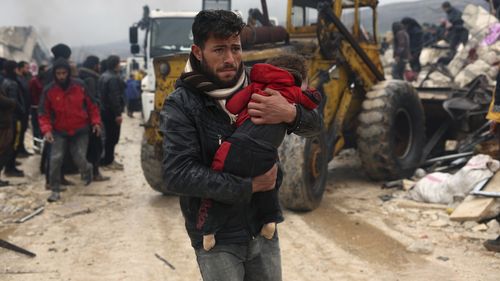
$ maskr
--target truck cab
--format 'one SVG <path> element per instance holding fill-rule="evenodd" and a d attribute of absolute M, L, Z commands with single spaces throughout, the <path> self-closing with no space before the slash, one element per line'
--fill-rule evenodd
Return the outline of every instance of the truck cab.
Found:
<path fill-rule="evenodd" d="M 144 8 L 143 18 L 132 26 L 129 31 L 131 47 L 131 53 L 137 55 L 142 51 L 138 44 L 138 30 L 144 30 L 144 39 L 142 49 L 146 74 L 141 82 L 142 98 L 142 110 L 145 121 L 149 120 L 151 112 L 154 108 L 156 85 L 153 63 L 153 58 L 178 53 L 189 53 L 193 38 L 191 31 L 192 24 L 197 12 L 176 12 L 156 10 L 150 11 L 146 5 Z"/>

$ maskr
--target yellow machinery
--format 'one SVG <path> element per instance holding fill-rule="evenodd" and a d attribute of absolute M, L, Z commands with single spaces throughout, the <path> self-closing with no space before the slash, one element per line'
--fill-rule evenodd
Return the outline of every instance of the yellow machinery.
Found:
<path fill-rule="evenodd" d="M 292 135 L 288 136 L 280 148 L 280 159 L 285 171 L 285 177 L 280 193 L 283 205 L 294 210 L 312 210 L 320 204 L 325 188 L 328 164 L 341 149 L 348 147 L 357 147 L 367 174 L 374 179 L 388 179 L 411 175 L 420 162 L 425 139 L 423 108 L 415 90 L 408 84 L 402 81 L 385 81 L 378 51 L 377 38 L 377 0 L 328 1 L 308 0 L 289 0 L 287 6 L 287 21 L 286 30 L 289 36 L 284 42 L 245 44 L 249 49 L 244 50 L 243 57 L 247 66 L 287 52 L 298 53 L 304 56 L 308 61 L 310 84 L 324 94 L 324 101 L 319 109 L 324 121 L 324 130 L 320 136 L 308 139 Z M 155 109 L 145 126 L 145 136 L 142 151 L 142 165 L 147 180 L 154 189 L 162 191 L 161 177 L 162 139 L 158 131 L 159 112 L 167 95 L 172 92 L 175 81 L 180 76 L 188 57 L 186 53 L 154 59 L 156 81 Z M 263 15 L 267 16 L 266 1 L 262 1 Z M 363 24 L 369 22 L 369 27 Z"/>

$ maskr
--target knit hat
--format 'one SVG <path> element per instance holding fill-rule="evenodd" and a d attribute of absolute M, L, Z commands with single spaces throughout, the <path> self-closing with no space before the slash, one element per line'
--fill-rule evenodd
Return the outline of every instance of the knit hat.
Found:
<path fill-rule="evenodd" d="M 59 58 L 63 57 L 61 58 L 69 59 L 69 58 L 71 55 L 71 49 L 66 45 L 62 43 L 59 43 L 51 48 L 51 51 L 54 56 L 55 59 Z"/>

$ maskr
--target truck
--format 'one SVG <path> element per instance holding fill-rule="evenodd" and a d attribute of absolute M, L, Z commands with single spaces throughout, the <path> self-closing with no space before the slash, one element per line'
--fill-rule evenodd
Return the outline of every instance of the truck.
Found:
<path fill-rule="evenodd" d="M 372 180 L 391 180 L 411 176 L 417 168 L 443 149 L 446 140 L 454 139 L 461 140 L 468 134 L 484 127 L 484 114 L 487 109 L 487 98 L 476 98 L 484 95 L 481 78 L 465 89 L 441 88 L 415 88 L 406 81 L 385 79 L 377 41 L 377 0 L 326 1 L 322 0 L 287 0 L 286 27 L 273 26 L 269 22 L 266 0 L 261 0 L 262 10 L 261 25 L 257 27 L 248 26 L 241 33 L 244 63 L 248 66 L 285 53 L 299 53 L 307 59 L 310 86 L 317 88 L 324 97 L 318 111 L 325 125 L 320 135 L 312 138 L 305 138 L 294 135 L 287 136 L 279 150 L 279 156 L 285 175 L 280 191 L 282 205 L 292 210 L 311 211 L 318 207 L 324 194 L 328 171 L 328 163 L 345 148 L 357 148 L 365 172 Z M 141 158 L 144 173 L 149 183 L 155 190 L 168 194 L 162 180 L 161 167 L 162 153 L 162 137 L 158 132 L 160 111 L 166 98 L 173 90 L 173 85 L 182 72 L 188 56 L 185 52 L 154 58 L 153 63 L 157 86 L 154 107 L 146 123 Z M 366 22 L 367 17 L 372 26 L 363 26 L 360 22 Z"/>
<path fill-rule="evenodd" d="M 189 52 L 192 42 L 191 26 L 197 12 L 186 12 L 162 11 L 157 9 L 151 11 L 148 6 L 143 6 L 143 15 L 140 21 L 132 25 L 129 29 L 129 39 L 131 46 L 131 53 L 135 55 L 139 54 L 141 50 L 139 43 L 138 30 L 144 30 L 144 39 L 142 47 L 143 51 L 144 68 L 147 73 L 141 82 L 143 114 L 144 120 L 148 120 L 152 111 L 154 110 L 154 104 L 156 87 L 155 74 L 152 67 L 154 58 L 175 53 Z"/>

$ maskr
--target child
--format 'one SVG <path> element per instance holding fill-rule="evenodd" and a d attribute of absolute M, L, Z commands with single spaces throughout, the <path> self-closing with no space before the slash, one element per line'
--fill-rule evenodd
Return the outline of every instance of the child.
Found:
<path fill-rule="evenodd" d="M 279 91 L 282 96 L 289 102 L 293 104 L 299 104 L 310 110 L 317 107 L 321 99 L 319 92 L 307 88 L 307 71 L 304 58 L 296 55 L 285 55 L 267 60 L 266 64 L 257 64 L 253 66 L 250 75 L 251 84 L 231 97 L 226 104 L 226 109 L 232 114 L 237 114 L 236 124 L 238 129 L 229 137 L 222 142 L 212 161 L 212 169 L 231 173 L 243 177 L 253 177 L 263 174 L 274 166 L 278 159 L 277 149 L 282 142 L 287 131 L 287 124 L 255 125 L 248 114 L 247 106 L 253 93 L 265 95 L 264 89 L 268 88 Z M 199 210 L 197 226 L 204 233 L 203 246 L 207 251 L 215 246 L 215 234 L 219 227 L 224 224 L 231 209 L 229 205 L 207 199 L 203 199 Z M 270 191 L 254 193 L 251 204 L 257 204 L 259 212 L 256 217 L 263 223 L 261 234 L 268 239 L 273 238 L 277 222 L 283 221 L 278 199 L 278 190 L 274 189 Z M 300 114 L 300 107 L 297 107 L 297 114 Z"/>

